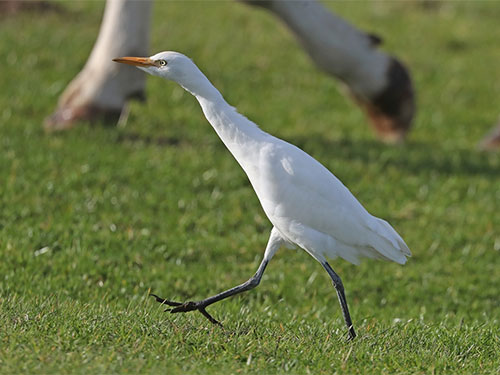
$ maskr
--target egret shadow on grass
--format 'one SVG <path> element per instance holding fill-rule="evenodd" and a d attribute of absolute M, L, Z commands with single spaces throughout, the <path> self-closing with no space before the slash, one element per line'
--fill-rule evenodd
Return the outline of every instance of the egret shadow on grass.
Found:
<path fill-rule="evenodd" d="M 430 171 L 446 175 L 479 175 L 497 178 L 500 170 L 500 157 L 496 154 L 480 152 L 473 149 L 459 148 L 444 148 L 436 143 L 427 143 L 411 141 L 401 145 L 388 145 L 375 140 L 355 140 L 347 138 L 333 140 L 318 135 L 289 138 L 289 141 L 309 153 L 316 155 L 327 155 L 336 160 L 360 161 L 368 166 L 372 163 L 382 163 L 386 166 L 392 166 L 416 174 L 428 173 Z"/>
<path fill-rule="evenodd" d="M 460 148 L 443 148 L 440 144 L 411 141 L 401 145 L 388 145 L 376 140 L 358 140 L 346 138 L 332 140 L 318 134 L 288 138 L 287 141 L 295 145 L 319 159 L 321 155 L 328 155 L 329 158 L 337 160 L 360 161 L 367 166 L 375 162 L 417 174 L 436 172 L 446 175 L 477 175 L 497 177 L 500 169 L 500 158 L 497 154 L 486 153 L 472 149 Z M 146 145 L 164 147 L 182 147 L 192 143 L 179 137 L 155 136 L 133 132 L 123 132 L 116 137 L 118 143 L 140 143 Z M 223 143 L 217 143 L 212 146 L 225 150 Z"/>
<path fill-rule="evenodd" d="M 142 134 L 134 132 L 129 132 L 125 133 L 120 133 L 116 139 L 118 143 L 140 143 L 146 145 L 165 147 L 177 147 L 187 143 L 188 142 L 184 141 L 177 137 L 158 136 L 154 136 Z"/>

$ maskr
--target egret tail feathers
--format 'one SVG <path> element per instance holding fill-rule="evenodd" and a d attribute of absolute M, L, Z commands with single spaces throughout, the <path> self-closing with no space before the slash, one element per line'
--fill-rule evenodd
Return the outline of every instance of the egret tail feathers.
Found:
<path fill-rule="evenodd" d="M 372 247 L 383 256 L 383 258 L 402 264 L 406 263 L 407 257 L 411 257 L 411 252 L 410 250 L 402 238 L 387 221 L 374 217 L 375 220 L 371 221 L 368 227 L 373 234 L 372 242 L 375 246 Z"/>

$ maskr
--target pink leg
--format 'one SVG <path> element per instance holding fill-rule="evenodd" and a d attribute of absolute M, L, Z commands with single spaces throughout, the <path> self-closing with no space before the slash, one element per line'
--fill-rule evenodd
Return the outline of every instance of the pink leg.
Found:
<path fill-rule="evenodd" d="M 17 0 L 0 0 L 0 15 L 4 16 L 27 10 L 28 11 L 35 11 L 39 12 L 55 10 L 53 11 L 58 11 L 61 9 L 57 3 L 50 2 L 43 0 L 33 0 L 29 1 Z"/>
<path fill-rule="evenodd" d="M 329 11 L 315 0 L 290 1 L 242 1 L 265 7 L 283 21 L 291 30 L 319 68 L 343 81 L 354 97 L 365 111 L 379 136 L 387 141 L 399 141 L 403 139 L 410 127 L 415 109 L 414 94 L 410 77 L 407 70 L 397 59 L 382 52 L 376 48 L 379 41 L 376 37 L 362 32 Z M 69 85 L 61 97 L 56 112 L 47 119 L 45 127 L 48 131 L 61 130 L 73 127 L 78 121 L 103 119 L 115 122 L 126 105 L 128 98 L 143 97 L 145 77 L 139 71 L 111 62 L 112 57 L 127 55 L 147 55 L 151 1 L 108 0 L 99 36 L 91 55 L 83 70 Z"/>
<path fill-rule="evenodd" d="M 479 148 L 480 148 L 484 150 L 500 150 L 500 121 L 491 131 L 490 133 L 485 136 L 481 142 L 480 141 Z"/>
<path fill-rule="evenodd" d="M 411 125 L 415 110 L 415 101 L 411 78 L 405 66 L 395 58 L 381 51 L 376 46 L 381 43 L 378 37 L 362 32 L 344 20 L 332 13 L 315 0 L 306 0 L 284 1 L 276 0 L 260 1 L 240 0 L 251 5 L 259 5 L 273 13 L 285 23 L 317 66 L 325 72 L 338 78 L 343 82 L 366 113 L 379 137 L 387 141 L 394 142 L 403 140 Z"/>
<path fill-rule="evenodd" d="M 127 101 L 132 98 L 144 98 L 145 76 L 136 69 L 120 64 L 113 63 L 112 59 L 118 56 L 131 55 L 147 55 L 149 47 L 149 27 L 152 3 L 150 0 L 133 1 L 129 0 L 107 0 L 104 15 L 98 38 L 87 62 L 83 69 L 66 88 L 59 100 L 58 106 L 54 113 L 46 119 L 45 126 L 46 131 L 57 131 L 71 128 L 81 121 L 91 121 L 102 120 L 115 123 L 126 106 Z"/>

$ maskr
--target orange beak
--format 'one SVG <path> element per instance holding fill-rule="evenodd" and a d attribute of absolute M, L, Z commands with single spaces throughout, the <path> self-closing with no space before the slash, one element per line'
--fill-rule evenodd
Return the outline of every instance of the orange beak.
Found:
<path fill-rule="evenodd" d="M 143 67 L 156 66 L 156 65 L 155 61 L 149 58 L 137 57 L 122 57 L 120 58 L 116 58 L 112 60 L 115 62 L 122 63 L 135 66 Z"/>

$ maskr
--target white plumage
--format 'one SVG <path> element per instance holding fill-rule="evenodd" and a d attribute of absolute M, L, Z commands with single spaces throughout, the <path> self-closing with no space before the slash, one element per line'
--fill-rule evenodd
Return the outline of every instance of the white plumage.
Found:
<path fill-rule="evenodd" d="M 135 65 L 149 73 L 177 82 L 196 97 L 207 119 L 246 173 L 259 199 L 266 214 L 274 227 L 261 265 L 255 276 L 246 283 L 202 301 L 181 304 L 156 297 L 158 301 L 176 307 L 170 312 L 200 311 L 212 321 L 216 322 L 205 310 L 206 306 L 219 300 L 248 289 L 258 284 L 268 262 L 281 245 L 298 246 L 306 251 L 323 265 L 332 278 L 338 294 L 351 338 L 355 336 L 348 310 L 341 281 L 328 264 L 326 259 L 340 257 L 357 265 L 360 257 L 381 258 L 403 264 L 411 253 L 404 241 L 387 222 L 371 215 L 336 177 L 315 159 L 300 149 L 263 131 L 228 104 L 217 90 L 189 58 L 177 52 L 162 52 L 148 58 L 126 57 L 114 61 Z"/>

